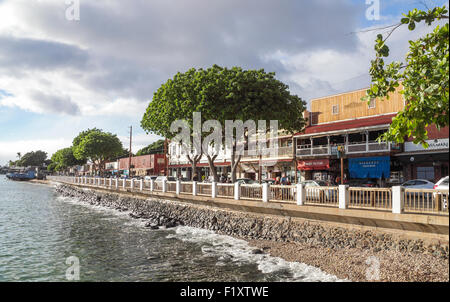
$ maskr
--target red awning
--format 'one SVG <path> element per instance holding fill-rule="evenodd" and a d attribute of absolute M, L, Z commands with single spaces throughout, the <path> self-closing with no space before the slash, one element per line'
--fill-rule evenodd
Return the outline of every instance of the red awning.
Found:
<path fill-rule="evenodd" d="M 328 159 L 318 159 L 316 160 L 310 160 L 298 161 L 298 170 L 325 170 L 330 168 Z"/>

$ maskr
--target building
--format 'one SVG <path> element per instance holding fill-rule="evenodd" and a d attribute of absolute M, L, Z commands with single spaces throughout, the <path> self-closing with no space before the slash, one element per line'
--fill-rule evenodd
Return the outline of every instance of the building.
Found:
<path fill-rule="evenodd" d="M 435 182 L 444 177 L 449 175 L 449 128 L 446 127 L 439 130 L 434 126 L 430 126 L 427 128 L 428 138 L 427 142 L 429 146 L 426 150 L 421 144 L 417 145 L 412 142 L 412 138 L 409 138 L 404 144 L 403 152 L 399 153 L 395 155 L 396 159 L 399 160 L 403 168 L 402 172 L 405 179 L 426 179 Z"/>
<path fill-rule="evenodd" d="M 113 162 L 109 162 L 105 163 L 105 173 L 112 175 L 117 175 L 119 172 L 119 162 L 117 161 L 111 161 Z"/>
<path fill-rule="evenodd" d="M 166 162 L 164 154 L 151 154 L 147 155 L 137 156 L 131 157 L 131 175 L 135 176 L 156 175 L 165 175 L 165 170 Z M 120 174 L 129 175 L 129 157 L 118 159 L 118 169 Z"/>
<path fill-rule="evenodd" d="M 388 129 L 396 113 L 404 108 L 404 100 L 399 93 L 391 93 L 389 101 L 372 100 L 368 103 L 361 101 L 361 97 L 365 96 L 366 89 L 328 96 L 311 100 L 311 111 L 307 113 L 309 117 L 309 124 L 303 132 L 294 136 L 295 141 L 297 168 L 300 172 L 302 179 L 307 179 L 323 180 L 332 182 L 340 177 L 340 161 L 338 150 L 342 148 L 345 152 L 344 159 L 344 175 L 345 179 L 356 178 L 377 178 L 381 185 L 386 182 L 397 181 L 401 176 L 403 169 L 399 160 L 394 155 L 401 152 L 401 146 L 394 144 L 375 141 L 378 137 Z"/>
<path fill-rule="evenodd" d="M 185 150 L 181 145 L 174 142 L 170 142 L 168 148 L 168 157 L 169 161 L 168 165 L 169 171 L 169 175 L 175 177 L 180 177 L 184 179 L 191 179 L 193 174 L 192 169 L 192 165 L 189 160 Z M 231 154 L 230 150 L 225 150 L 221 149 L 219 153 L 214 162 L 217 169 L 218 176 L 223 174 L 228 175 L 231 171 Z M 207 158 L 204 154 L 201 159 L 197 164 L 197 169 L 196 173 L 199 175 L 200 179 L 203 177 L 207 179 L 210 176 L 209 165 Z M 212 152 L 212 146 L 211 148 L 211 154 Z"/>
<path fill-rule="evenodd" d="M 245 152 L 237 169 L 237 178 L 250 178 L 255 180 L 272 179 L 287 175 L 291 182 L 314 179 L 335 182 L 341 177 L 341 160 L 338 150 L 344 150 L 343 168 L 345 180 L 375 178 L 380 186 L 400 184 L 407 180 L 421 178 L 435 182 L 448 174 L 449 138 L 449 128 L 438 130 L 434 126 L 428 127 L 428 149 L 415 145 L 410 138 L 403 144 L 380 142 L 376 139 L 389 129 L 392 120 L 405 105 L 402 95 L 398 93 L 399 87 L 397 91 L 390 94 L 389 100 L 372 100 L 368 102 L 360 101 L 366 94 L 366 88 L 339 94 L 312 99 L 310 110 L 303 114 L 308 118 L 308 124 L 303 132 L 291 136 L 279 130 L 277 156 L 270 156 L 251 155 Z M 169 167 L 170 175 L 190 179 L 192 175 L 191 164 L 181 147 L 174 143 L 169 143 Z M 219 175 L 224 174 L 230 177 L 231 167 L 231 151 L 222 149 L 215 161 Z M 204 155 L 197 165 L 197 174 L 206 178 L 210 177 L 208 161 Z"/>
<path fill-rule="evenodd" d="M 278 140 L 278 147 L 275 152 L 264 155 L 244 155 L 241 160 L 237 170 L 237 174 L 238 178 L 249 178 L 255 180 L 274 179 L 278 177 L 286 176 L 290 178 L 292 183 L 295 178 L 296 165 L 294 153 L 293 140 L 293 136 L 279 130 L 277 138 Z M 271 151 L 270 146 L 270 138 L 269 136 L 265 142 L 269 152 Z"/>

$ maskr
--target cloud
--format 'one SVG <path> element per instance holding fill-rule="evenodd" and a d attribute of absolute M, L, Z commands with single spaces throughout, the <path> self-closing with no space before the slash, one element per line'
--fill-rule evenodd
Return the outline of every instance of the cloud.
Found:
<path fill-rule="evenodd" d="M 373 45 L 376 32 L 354 33 L 366 29 L 360 26 L 370 24 L 364 20 L 366 6 L 363 1 L 338 0 L 333 1 L 261 0 L 180 0 L 124 1 L 114 0 L 80 1 L 80 21 L 65 20 L 66 3 L 61 0 L 2 0 L 0 6 L 0 107 L 17 108 L 45 116 L 64 128 L 57 134 L 67 137 L 94 124 L 109 126 L 103 130 L 118 133 L 129 124 L 138 124 L 153 94 L 159 86 L 178 71 L 182 72 L 192 67 L 208 67 L 214 64 L 275 71 L 278 78 L 287 83 L 292 92 L 307 100 L 329 94 L 362 88 L 369 85 L 368 71 L 374 54 Z M 427 32 L 431 28 L 419 27 L 413 33 L 402 27 L 389 38 L 392 58 L 401 59 L 407 51 L 407 40 Z M 398 11 L 382 11 L 383 20 L 374 24 L 379 27 L 397 22 Z M 39 137 L 46 139 L 53 128 L 46 122 L 47 129 L 39 129 Z M 143 136 L 141 146 L 147 146 L 153 138 L 142 134 L 142 130 L 134 129 Z M 8 130 L 14 137 L 21 137 L 25 134 L 12 127 Z"/>
<path fill-rule="evenodd" d="M 16 160 L 17 152 L 21 152 L 22 155 L 28 152 L 39 150 L 47 151 L 47 157 L 50 158 L 53 153 L 59 149 L 67 147 L 71 145 L 72 141 L 67 139 L 61 138 L 56 139 L 41 139 L 27 140 L 5 141 L 0 141 L 0 165 L 5 164 L 10 160 Z"/>
<path fill-rule="evenodd" d="M 286 67 L 278 62 L 264 60 L 265 56 L 281 51 L 289 55 L 320 49 L 350 50 L 355 48 L 357 41 L 354 37 L 344 35 L 353 29 L 358 19 L 353 5 L 347 1 L 313 1 L 309 2 L 258 0 L 239 1 L 235 0 L 210 2 L 206 0 L 176 1 L 101 1 L 80 1 L 80 22 L 65 20 L 65 5 L 63 1 L 50 0 L 33 2 L 22 0 L 0 2 L 0 72 L 0 88 L 10 91 L 14 96 L 2 101 L 1 105 L 13 106 L 39 113 L 55 113 L 54 106 L 49 106 L 48 102 L 37 102 L 29 97 L 40 93 L 71 102 L 70 107 L 82 115 L 109 116 L 114 113 L 133 115 L 136 111 L 124 112 L 122 103 L 134 104 L 133 109 L 145 107 L 159 85 L 178 71 L 184 71 L 191 67 L 206 67 L 216 64 L 228 66 L 238 65 L 247 68 L 264 68 L 270 71 L 286 72 Z M 321 26 L 324 22 L 334 26 Z M 60 113 L 69 113 L 66 109 Z"/>

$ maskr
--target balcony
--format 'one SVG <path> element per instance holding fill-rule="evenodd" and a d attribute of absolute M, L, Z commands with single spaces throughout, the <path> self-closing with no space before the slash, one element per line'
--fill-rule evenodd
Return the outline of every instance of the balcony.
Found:
<path fill-rule="evenodd" d="M 370 142 L 358 142 L 354 143 L 342 144 L 345 148 L 345 154 L 373 153 L 376 152 L 391 152 L 391 144 L 384 142 L 380 143 L 372 141 Z M 313 146 L 308 144 L 306 145 L 298 145 L 296 152 L 297 157 L 314 156 L 326 156 L 337 155 L 338 151 L 338 145 L 327 145 Z"/>
<path fill-rule="evenodd" d="M 261 156 L 262 159 L 273 158 L 292 158 L 294 153 L 293 154 L 293 150 L 292 146 L 288 146 L 286 147 L 281 147 L 269 149 L 267 149 L 267 154 Z M 249 152 L 247 149 L 242 156 L 242 160 L 257 160 L 261 157 L 258 153 L 257 155 L 248 154 Z M 257 152 L 258 151 L 254 151 L 254 153 Z"/>

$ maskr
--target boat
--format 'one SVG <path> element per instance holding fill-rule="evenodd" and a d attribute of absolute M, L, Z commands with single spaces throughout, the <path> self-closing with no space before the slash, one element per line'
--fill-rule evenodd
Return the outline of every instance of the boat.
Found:
<path fill-rule="evenodd" d="M 25 181 L 30 180 L 36 178 L 35 171 L 30 170 L 26 172 L 16 172 L 8 173 L 7 172 L 6 177 L 11 180 L 21 181 Z"/>

